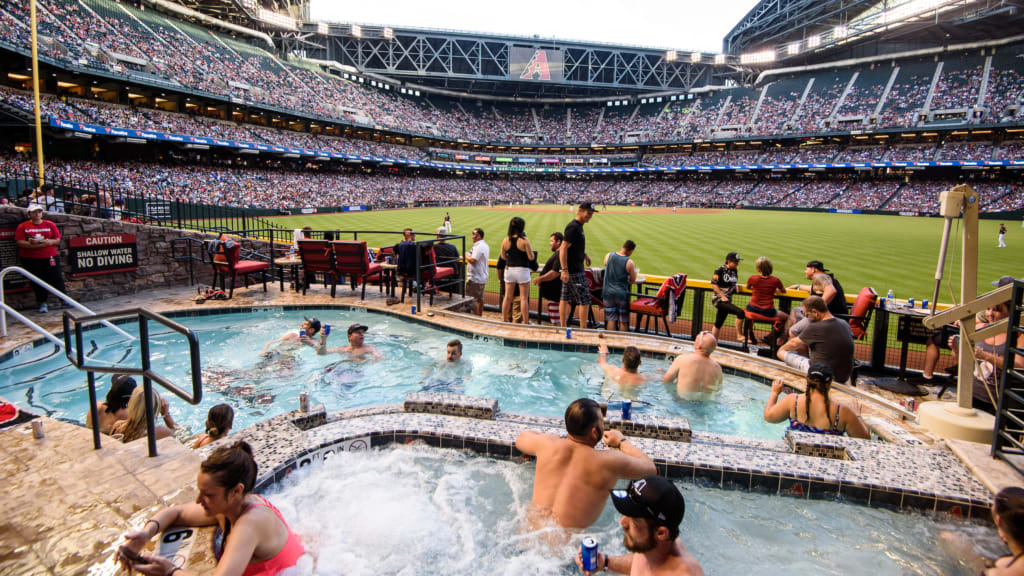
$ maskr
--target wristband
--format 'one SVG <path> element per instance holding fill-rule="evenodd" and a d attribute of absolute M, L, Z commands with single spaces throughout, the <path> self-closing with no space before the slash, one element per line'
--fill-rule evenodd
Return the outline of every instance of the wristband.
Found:
<path fill-rule="evenodd" d="M 606 553 L 605 556 L 605 561 L 604 566 L 602 569 L 602 571 L 607 571 L 609 563 L 609 557 Z"/>

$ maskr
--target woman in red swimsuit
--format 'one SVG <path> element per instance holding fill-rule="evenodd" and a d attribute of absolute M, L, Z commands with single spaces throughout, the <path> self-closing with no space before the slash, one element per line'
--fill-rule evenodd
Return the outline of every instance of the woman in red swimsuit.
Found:
<path fill-rule="evenodd" d="M 198 495 L 196 503 L 172 506 L 154 515 L 141 530 L 125 534 L 127 541 L 124 547 L 137 554 L 153 536 L 172 526 L 218 526 L 214 541 L 214 552 L 218 562 L 215 576 L 271 576 L 295 565 L 304 550 L 301 540 L 290 528 L 279 512 L 268 500 L 251 493 L 257 477 L 257 469 L 250 446 L 242 440 L 230 446 L 223 447 L 212 453 L 201 465 L 197 480 Z M 186 576 L 185 572 L 166 559 L 156 556 L 143 556 L 143 562 L 130 563 L 126 555 L 118 552 L 121 561 L 140 573 L 149 576 Z"/>

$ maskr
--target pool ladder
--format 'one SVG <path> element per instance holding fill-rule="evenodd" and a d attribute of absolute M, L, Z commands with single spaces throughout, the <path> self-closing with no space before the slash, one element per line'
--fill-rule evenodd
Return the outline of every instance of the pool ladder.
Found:
<path fill-rule="evenodd" d="M 198 338 L 192 330 L 160 314 L 144 308 L 132 308 L 96 314 L 87 311 L 83 314 L 78 314 L 66 309 L 63 314 L 63 345 L 68 361 L 79 370 L 87 373 L 90 413 L 93 424 L 92 430 L 95 450 L 101 448 L 95 377 L 95 373 L 124 374 L 142 377 L 146 404 L 147 438 L 150 458 L 157 456 L 155 432 L 155 408 L 152 404 L 152 387 L 154 382 L 190 404 L 197 405 L 202 401 L 202 388 L 200 364 L 200 354 Z M 90 364 L 86 361 L 96 362 L 85 355 L 83 344 L 83 325 L 99 322 L 112 327 L 110 320 L 135 319 L 138 323 L 140 368 Z M 191 394 L 152 370 L 150 348 L 149 321 L 156 322 L 184 336 L 189 344 L 192 387 Z M 113 327 L 120 332 L 127 334 L 118 328 Z"/>

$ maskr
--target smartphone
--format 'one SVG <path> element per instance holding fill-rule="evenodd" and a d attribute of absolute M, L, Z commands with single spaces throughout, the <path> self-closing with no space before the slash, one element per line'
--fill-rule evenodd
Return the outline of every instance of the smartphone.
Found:
<path fill-rule="evenodd" d="M 120 555 L 128 560 L 131 564 L 142 563 L 146 563 L 145 559 L 140 555 L 136 553 L 127 546 L 125 545 L 121 545 L 118 550 Z"/>

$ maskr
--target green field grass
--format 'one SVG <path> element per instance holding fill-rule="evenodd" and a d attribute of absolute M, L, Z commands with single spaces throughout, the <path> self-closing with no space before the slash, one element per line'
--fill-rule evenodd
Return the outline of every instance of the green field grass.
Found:
<path fill-rule="evenodd" d="M 606 252 L 617 250 L 627 238 L 639 245 L 633 256 L 643 274 L 666 275 L 684 271 L 692 279 L 708 279 L 730 250 L 739 252 L 744 259 L 739 270 L 742 281 L 755 272 L 754 260 L 761 255 L 771 258 L 777 275 L 786 285 L 805 282 L 803 272 L 807 260 L 820 259 L 839 279 L 850 296 L 868 284 L 884 295 L 891 287 L 899 298 L 929 298 L 932 290 L 943 221 L 938 218 L 741 210 L 704 214 L 638 214 L 639 209 L 612 207 L 595 215 L 586 227 L 588 252 L 598 264 Z M 407 226 L 419 232 L 431 232 L 441 225 L 446 211 L 452 215 L 453 233 L 468 236 L 473 226 L 483 228 L 494 259 L 511 217 L 519 214 L 526 222 L 526 231 L 544 260 L 550 254 L 546 240 L 552 231 L 562 231 L 573 215 L 567 207 L 546 207 L 552 212 L 535 212 L 532 206 L 520 211 L 482 207 L 456 208 L 431 208 L 273 218 L 274 223 L 290 228 L 308 225 L 318 230 L 399 230 Z M 996 249 L 999 221 L 983 220 L 980 224 L 978 284 L 980 293 L 992 288 L 987 284 L 1005 274 L 1024 277 L 1024 232 L 1019 221 L 1006 221 L 1008 248 Z M 956 222 L 940 302 L 952 302 L 948 284 L 959 298 L 960 238 Z M 395 243 L 396 237 L 359 235 L 372 246 Z"/>

